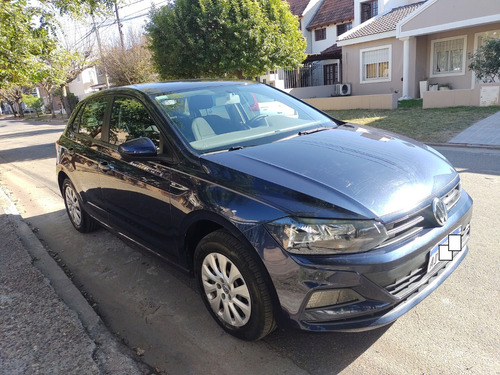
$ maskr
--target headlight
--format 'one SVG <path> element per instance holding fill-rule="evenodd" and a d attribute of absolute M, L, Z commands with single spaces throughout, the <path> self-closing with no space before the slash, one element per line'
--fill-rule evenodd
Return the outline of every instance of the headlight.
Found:
<path fill-rule="evenodd" d="M 301 218 L 285 218 L 269 223 L 266 226 L 275 239 L 290 253 L 306 255 L 320 255 L 324 254 L 353 253 L 368 251 L 383 242 L 387 237 L 387 232 L 385 228 L 381 223 L 371 220 L 324 220 Z"/>

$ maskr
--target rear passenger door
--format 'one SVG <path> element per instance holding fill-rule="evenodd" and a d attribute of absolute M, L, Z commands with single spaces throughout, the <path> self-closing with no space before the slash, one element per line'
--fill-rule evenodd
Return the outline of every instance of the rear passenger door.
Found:
<path fill-rule="evenodd" d="M 100 186 L 100 167 L 99 162 L 102 158 L 102 153 L 106 148 L 106 144 L 103 140 L 103 133 L 105 126 L 109 100 L 110 98 L 106 96 L 102 96 L 97 98 L 90 100 L 80 109 L 72 124 L 72 131 L 68 132 L 68 136 L 72 141 L 67 150 L 68 156 L 66 167 L 71 173 L 72 182 L 82 198 L 86 210 L 104 219 L 108 216 L 104 208 L 103 198 Z"/>
<path fill-rule="evenodd" d="M 118 151 L 118 146 L 124 142 L 141 137 L 148 137 L 154 142 L 161 155 L 164 141 L 159 128 L 146 108 L 139 99 L 129 96 L 115 96 L 112 103 L 110 117 L 107 153 L 100 163 L 107 166 L 101 175 L 102 192 L 110 218 L 110 223 L 133 240 L 167 253 L 173 251 L 170 247 L 170 204 L 169 191 L 170 171 L 160 163 L 146 161 L 142 162 L 135 161 L 131 162 L 122 159 Z"/>

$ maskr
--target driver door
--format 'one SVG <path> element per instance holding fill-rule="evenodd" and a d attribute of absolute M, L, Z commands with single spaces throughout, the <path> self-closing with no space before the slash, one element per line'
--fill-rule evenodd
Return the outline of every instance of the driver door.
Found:
<path fill-rule="evenodd" d="M 147 161 L 141 162 L 136 161 L 130 162 L 122 159 L 117 150 L 120 144 L 129 140 L 141 137 L 148 137 L 154 142 L 160 152 L 161 137 L 160 130 L 145 107 L 137 98 L 126 96 L 116 96 L 113 101 L 111 109 L 108 140 L 109 146 L 107 150 L 106 160 L 101 160 L 102 171 L 102 193 L 110 219 L 110 224 L 122 233 L 136 241 L 165 253 L 169 253 L 174 250 L 169 248 L 169 232 L 171 216 L 169 191 L 170 179 L 170 171 L 161 164 Z"/>

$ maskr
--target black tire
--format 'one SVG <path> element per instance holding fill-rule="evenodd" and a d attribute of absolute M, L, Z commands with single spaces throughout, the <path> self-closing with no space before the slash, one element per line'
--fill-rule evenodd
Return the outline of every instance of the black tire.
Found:
<path fill-rule="evenodd" d="M 213 317 L 224 330 L 234 336 L 244 340 L 253 341 L 261 339 L 273 331 L 276 327 L 271 296 L 262 267 L 256 255 L 233 236 L 224 230 L 219 230 L 209 234 L 201 240 L 196 249 L 194 259 L 194 268 L 199 290 L 205 305 Z"/>
<path fill-rule="evenodd" d="M 86 233 L 93 231 L 98 227 L 98 223 L 91 217 L 87 213 L 83 208 L 82 202 L 80 197 L 70 180 L 66 178 L 63 183 L 62 188 L 62 193 L 66 208 L 67 213 L 70 220 L 73 225 L 79 232 Z"/>

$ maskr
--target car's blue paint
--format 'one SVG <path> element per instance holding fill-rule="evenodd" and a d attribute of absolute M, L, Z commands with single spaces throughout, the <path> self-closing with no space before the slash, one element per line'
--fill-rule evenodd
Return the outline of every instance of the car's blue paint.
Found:
<path fill-rule="evenodd" d="M 428 225 L 418 234 L 406 240 L 358 254 L 307 256 L 292 255 L 285 250 L 266 229 L 266 223 L 288 216 L 330 219 L 375 219 L 385 224 L 404 218 L 418 211 L 425 211 L 434 197 L 443 195 L 459 182 L 458 174 L 442 155 L 425 145 L 390 133 L 340 122 L 331 122 L 331 129 L 265 144 L 222 152 L 200 154 L 193 151 L 172 124 L 171 120 L 151 98 L 159 94 L 217 86 L 254 85 L 247 82 L 191 81 L 140 85 L 103 91 L 90 97 L 124 95 L 137 98 L 146 108 L 165 138 L 168 155 L 130 161 L 122 157 L 116 147 L 110 147 L 105 141 L 88 139 L 74 133 L 71 126 L 84 102 L 77 108 L 59 141 L 57 173 L 68 175 L 81 196 L 87 211 L 111 230 L 189 270 L 192 266 L 192 253 L 201 236 L 216 228 L 224 228 L 259 255 L 282 313 L 297 327 L 313 330 L 365 329 L 389 323 L 420 301 L 439 285 L 463 259 L 467 248 L 437 276 L 427 275 L 417 287 L 432 277 L 431 285 L 418 293 L 398 298 L 387 292 L 386 286 L 406 276 L 416 268 L 425 267 L 430 249 L 459 226 L 466 229 L 471 221 L 472 201 L 465 191 L 461 190 L 461 198 L 450 211 L 448 221 L 445 226 Z M 366 300 L 351 306 L 353 312 L 339 316 L 334 307 L 309 310 L 304 309 L 312 292 L 326 288 L 351 288 Z M 104 121 L 104 130 L 110 124 L 107 117 Z"/>

